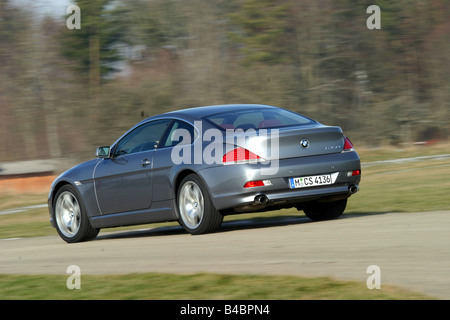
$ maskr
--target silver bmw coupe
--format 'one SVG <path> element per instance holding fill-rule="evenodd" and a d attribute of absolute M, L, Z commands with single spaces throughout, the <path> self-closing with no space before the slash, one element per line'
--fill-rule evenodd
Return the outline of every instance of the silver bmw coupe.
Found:
<path fill-rule="evenodd" d="M 316 221 L 338 218 L 345 210 L 348 198 L 359 190 L 361 175 L 360 159 L 352 144 L 339 127 L 327 126 L 297 113 L 273 106 L 248 104 L 211 106 L 186 109 L 153 116 L 136 124 L 111 145 L 97 148 L 96 158 L 73 167 L 56 178 L 49 193 L 48 202 L 51 222 L 63 240 L 70 243 L 94 239 L 101 228 L 169 221 L 178 221 L 189 234 L 202 234 L 216 231 L 222 223 L 224 215 L 251 212 L 258 212 L 293 207 L 303 211 L 309 218 Z"/>

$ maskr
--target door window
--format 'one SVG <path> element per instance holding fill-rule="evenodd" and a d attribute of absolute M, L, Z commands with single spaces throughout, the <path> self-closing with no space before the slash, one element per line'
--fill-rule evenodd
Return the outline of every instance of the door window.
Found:
<path fill-rule="evenodd" d="M 161 138 L 163 136 L 171 121 L 170 119 L 164 119 L 162 120 L 157 120 L 146 123 L 136 128 L 130 132 L 119 141 L 116 147 L 114 152 L 114 156 L 117 157 L 122 155 L 129 154 L 151 150 L 155 149 L 158 145 Z"/>

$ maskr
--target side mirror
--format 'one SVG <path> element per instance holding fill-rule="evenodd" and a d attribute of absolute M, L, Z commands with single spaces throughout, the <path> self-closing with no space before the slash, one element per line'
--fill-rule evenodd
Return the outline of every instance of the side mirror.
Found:
<path fill-rule="evenodd" d="M 96 157 L 101 158 L 109 158 L 110 156 L 110 147 L 108 146 L 101 146 L 103 147 L 98 147 L 96 150 Z"/>

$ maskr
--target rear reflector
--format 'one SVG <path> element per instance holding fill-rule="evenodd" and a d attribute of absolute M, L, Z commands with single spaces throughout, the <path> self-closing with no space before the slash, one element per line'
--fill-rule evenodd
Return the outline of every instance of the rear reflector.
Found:
<path fill-rule="evenodd" d="M 230 163 L 246 161 L 259 159 L 260 157 L 252 152 L 244 148 L 239 147 L 232 150 L 228 152 L 224 155 L 222 159 L 223 163 Z"/>
<path fill-rule="evenodd" d="M 251 188 L 255 187 L 268 186 L 272 185 L 272 184 L 270 180 L 259 180 L 257 181 L 251 181 L 247 182 L 244 186 L 244 188 Z"/>
<path fill-rule="evenodd" d="M 349 177 L 352 176 L 357 176 L 361 175 L 361 170 L 355 170 L 347 172 L 347 176 Z"/>

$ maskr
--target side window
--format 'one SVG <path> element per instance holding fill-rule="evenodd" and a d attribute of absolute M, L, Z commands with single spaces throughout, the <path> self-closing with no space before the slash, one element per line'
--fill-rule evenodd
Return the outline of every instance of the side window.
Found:
<path fill-rule="evenodd" d="M 175 120 L 169 130 L 164 142 L 159 147 L 172 147 L 180 143 L 185 144 L 189 144 L 193 142 L 197 137 L 197 132 L 192 125 L 186 122 L 178 120 Z"/>
<path fill-rule="evenodd" d="M 166 119 L 162 120 L 157 120 L 146 123 L 136 128 L 130 132 L 118 142 L 117 146 L 115 149 L 114 155 L 117 156 L 134 153 L 146 151 L 155 149 L 168 127 L 171 121 L 170 119 Z"/>

